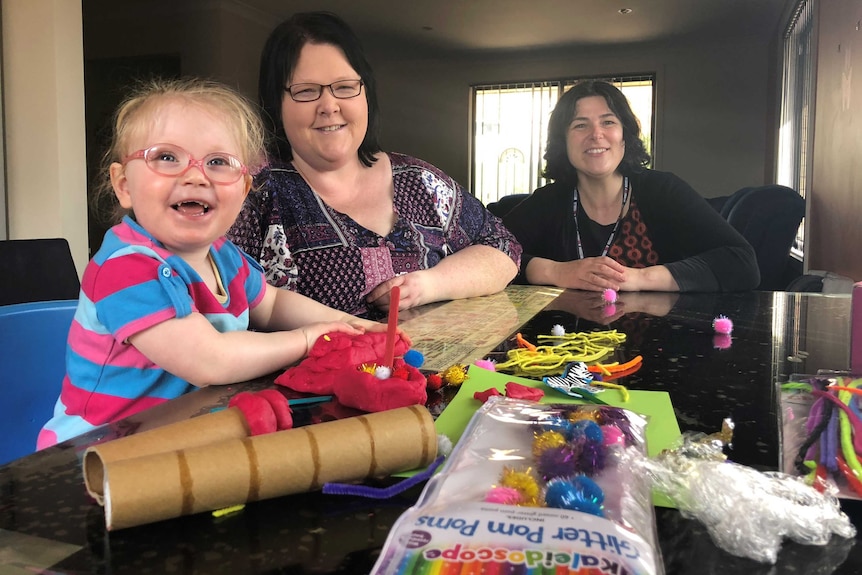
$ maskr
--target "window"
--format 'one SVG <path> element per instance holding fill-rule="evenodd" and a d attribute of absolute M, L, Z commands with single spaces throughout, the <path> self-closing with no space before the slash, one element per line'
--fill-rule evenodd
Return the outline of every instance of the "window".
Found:
<path fill-rule="evenodd" d="M 544 168 L 544 155 L 549 117 L 561 94 L 583 78 L 571 78 L 556 81 L 477 86 L 473 87 L 474 101 L 474 119 L 472 177 L 473 193 L 486 205 L 506 195 L 528 193 L 547 183 L 541 175 Z M 641 124 L 642 136 L 650 153 L 653 148 L 654 75 L 595 78 L 609 81 L 619 88 L 627 98 Z"/>
<path fill-rule="evenodd" d="M 813 134 L 816 49 L 815 27 L 816 0 L 798 0 L 795 9 L 784 34 L 784 46 L 781 111 L 778 139 L 777 183 L 793 188 L 805 197 L 809 185 L 813 159 Z M 800 226 L 792 253 L 801 259 L 804 245 L 804 219 Z"/>

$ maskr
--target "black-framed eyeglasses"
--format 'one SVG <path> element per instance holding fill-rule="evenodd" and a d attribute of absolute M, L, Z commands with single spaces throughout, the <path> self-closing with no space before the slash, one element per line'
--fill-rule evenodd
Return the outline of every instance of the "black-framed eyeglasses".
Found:
<path fill-rule="evenodd" d="M 222 152 L 211 153 L 200 159 L 195 159 L 189 152 L 178 146 L 171 144 L 157 144 L 147 148 L 136 151 L 123 158 L 123 166 L 132 160 L 143 159 L 150 170 L 159 175 L 167 177 L 178 177 L 184 174 L 193 167 L 197 167 L 215 184 L 233 184 L 249 171 L 236 156 Z"/>
<path fill-rule="evenodd" d="M 338 99 L 347 99 L 356 97 L 361 93 L 363 82 L 360 78 L 356 80 L 343 80 L 325 85 L 313 83 L 300 83 L 287 86 L 285 90 L 295 102 L 310 102 L 318 100 L 322 95 L 324 88 L 328 88 L 333 96 Z"/>

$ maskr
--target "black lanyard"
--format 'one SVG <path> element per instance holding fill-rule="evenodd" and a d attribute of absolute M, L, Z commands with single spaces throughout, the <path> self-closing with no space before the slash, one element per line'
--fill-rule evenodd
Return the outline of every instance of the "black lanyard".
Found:
<path fill-rule="evenodd" d="M 629 197 L 630 189 L 628 176 L 623 178 L 623 191 L 622 204 L 619 216 L 601 254 L 603 256 L 607 255 L 608 251 L 614 240 L 624 213 L 625 207 Z M 574 190 L 573 209 L 576 237 L 578 255 L 578 259 L 584 259 L 584 256 L 578 222 L 579 193 L 576 185 Z"/>

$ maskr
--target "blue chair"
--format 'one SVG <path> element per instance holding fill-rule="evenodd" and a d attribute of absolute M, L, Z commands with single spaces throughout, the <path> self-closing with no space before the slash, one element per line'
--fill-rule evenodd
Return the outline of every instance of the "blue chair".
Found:
<path fill-rule="evenodd" d="M 53 407 L 60 392 L 65 370 L 65 360 L 67 337 L 77 306 L 77 300 L 58 300 L 0 306 L 0 389 L 2 396 L 0 403 L 0 465 L 34 452 L 39 431 L 53 413 Z"/>

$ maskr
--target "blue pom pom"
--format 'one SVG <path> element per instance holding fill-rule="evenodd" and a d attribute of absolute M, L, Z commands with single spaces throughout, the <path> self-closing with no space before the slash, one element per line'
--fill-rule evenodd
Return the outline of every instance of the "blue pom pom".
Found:
<path fill-rule="evenodd" d="M 585 476 L 580 475 L 565 479 L 553 479 L 548 482 L 545 498 L 546 506 L 556 508 L 574 510 L 599 516 L 603 516 L 602 505 L 604 498 L 603 490 L 592 480 Z"/>
<path fill-rule="evenodd" d="M 601 443 L 603 439 L 603 433 L 599 425 L 590 420 L 580 420 L 573 423 L 571 431 L 572 433 L 570 440 L 574 440 L 580 437 L 584 437 L 588 441 L 596 443 Z"/>
<path fill-rule="evenodd" d="M 583 475 L 578 475 L 569 479 L 576 487 L 586 500 L 601 506 L 604 501 L 604 494 L 602 488 L 592 479 Z"/>
<path fill-rule="evenodd" d="M 570 438 L 572 423 L 566 419 L 555 417 L 542 422 L 537 426 L 541 433 L 549 431 L 557 432 L 563 435 L 567 438 Z"/>
<path fill-rule="evenodd" d="M 418 369 L 423 365 L 425 360 L 424 355 L 420 352 L 414 349 L 410 349 L 403 355 L 403 359 L 405 363 L 409 365 Z"/>

